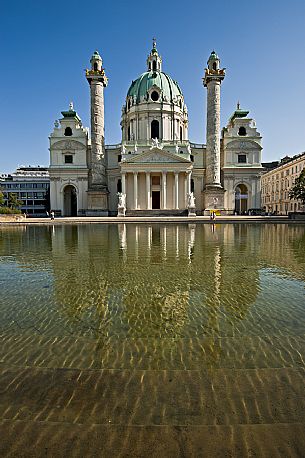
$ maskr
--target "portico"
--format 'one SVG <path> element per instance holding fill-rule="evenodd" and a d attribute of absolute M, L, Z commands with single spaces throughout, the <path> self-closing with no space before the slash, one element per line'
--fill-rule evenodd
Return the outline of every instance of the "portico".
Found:
<path fill-rule="evenodd" d="M 186 209 L 187 203 L 187 194 L 191 192 L 191 184 L 192 164 L 190 161 L 163 150 L 156 148 L 127 159 L 121 162 L 121 183 L 122 193 L 126 195 L 127 210 L 182 210 Z"/>

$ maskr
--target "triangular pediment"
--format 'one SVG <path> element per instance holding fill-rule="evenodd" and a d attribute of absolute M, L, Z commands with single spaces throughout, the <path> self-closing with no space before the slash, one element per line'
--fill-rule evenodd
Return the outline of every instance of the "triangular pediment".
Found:
<path fill-rule="evenodd" d="M 178 155 L 157 147 L 136 155 L 134 155 L 124 161 L 127 163 L 143 164 L 141 163 L 181 163 L 190 164 L 190 161 Z"/>
<path fill-rule="evenodd" d="M 63 139 L 65 140 L 60 140 L 57 142 L 52 144 L 51 147 L 52 150 L 81 150 L 86 148 L 86 145 L 85 145 L 78 141 L 74 140 L 69 140 Z"/>

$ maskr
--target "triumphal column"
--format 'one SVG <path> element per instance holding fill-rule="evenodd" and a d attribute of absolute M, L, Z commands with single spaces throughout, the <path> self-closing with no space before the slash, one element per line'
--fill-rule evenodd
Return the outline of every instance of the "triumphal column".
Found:
<path fill-rule="evenodd" d="M 207 120 L 206 143 L 206 181 L 204 191 L 204 209 L 207 214 L 213 209 L 224 209 L 224 190 L 221 184 L 220 177 L 220 91 L 221 83 L 225 76 L 225 69 L 220 69 L 220 60 L 214 50 L 210 56 L 207 63 L 208 67 L 205 70 L 205 75 L 202 82 L 207 89 Z"/>
<path fill-rule="evenodd" d="M 92 56 L 90 61 L 91 65 L 91 69 L 86 71 L 86 77 L 90 86 L 91 102 L 91 151 L 89 155 L 89 176 L 88 199 L 88 214 L 97 215 L 108 215 L 108 204 L 107 200 L 108 193 L 106 171 L 104 132 L 104 88 L 109 83 L 102 65 L 102 58 L 96 50 Z"/>

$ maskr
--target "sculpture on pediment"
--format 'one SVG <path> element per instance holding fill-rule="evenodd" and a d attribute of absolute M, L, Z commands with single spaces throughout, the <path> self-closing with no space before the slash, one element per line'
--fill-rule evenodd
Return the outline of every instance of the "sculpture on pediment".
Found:
<path fill-rule="evenodd" d="M 159 142 L 159 139 L 158 138 L 154 138 L 151 140 L 152 144 L 152 145 L 150 149 L 154 149 L 155 148 L 159 149 L 163 149 L 163 144 Z"/>

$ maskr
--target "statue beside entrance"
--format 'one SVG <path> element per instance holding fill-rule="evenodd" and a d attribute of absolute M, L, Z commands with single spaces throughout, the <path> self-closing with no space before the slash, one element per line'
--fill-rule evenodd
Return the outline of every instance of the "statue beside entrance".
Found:
<path fill-rule="evenodd" d="M 193 192 L 190 192 L 187 196 L 187 201 L 188 215 L 189 217 L 193 217 L 196 216 L 195 200 L 195 196 L 194 196 Z"/>
<path fill-rule="evenodd" d="M 121 217 L 125 217 L 126 211 L 126 194 L 124 193 L 119 192 L 117 195 L 118 195 L 118 214 L 117 216 Z"/>

